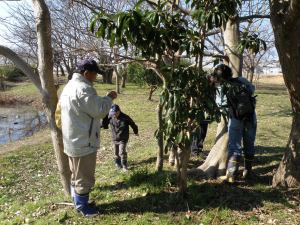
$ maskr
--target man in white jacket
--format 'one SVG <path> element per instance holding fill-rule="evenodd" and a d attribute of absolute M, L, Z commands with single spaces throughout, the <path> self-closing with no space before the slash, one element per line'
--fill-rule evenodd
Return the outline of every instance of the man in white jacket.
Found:
<path fill-rule="evenodd" d="M 95 61 L 91 59 L 85 59 L 77 64 L 78 73 L 74 73 L 72 78 L 64 88 L 60 97 L 61 117 L 61 122 L 64 147 L 64 152 L 68 155 L 71 173 L 71 193 L 76 209 L 85 216 L 92 216 L 98 213 L 97 209 L 88 205 L 89 197 L 89 193 L 95 182 L 95 177 L 96 153 L 100 146 L 100 131 L 101 119 L 107 115 L 111 107 L 113 101 L 117 96 L 116 92 L 112 91 L 108 93 L 106 97 L 99 97 L 93 87 L 93 83 L 96 79 L 97 73 L 100 73 L 99 67 Z"/>

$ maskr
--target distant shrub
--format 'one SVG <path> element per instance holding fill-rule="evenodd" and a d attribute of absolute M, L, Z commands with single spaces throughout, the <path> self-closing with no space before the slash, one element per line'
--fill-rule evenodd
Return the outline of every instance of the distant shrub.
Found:
<path fill-rule="evenodd" d="M 135 63 L 131 63 L 133 64 L 129 64 L 127 68 L 127 75 L 128 81 L 136 84 L 140 86 L 142 86 L 149 85 L 147 86 L 155 85 L 159 86 L 163 83 L 162 82 L 158 76 L 156 75 L 154 71 L 145 68 L 139 64 Z"/>
<path fill-rule="evenodd" d="M 25 74 L 19 69 L 16 66 L 12 65 L 4 65 L 0 66 L 0 76 L 5 80 L 13 82 L 19 81 L 21 77 L 25 77 Z"/>

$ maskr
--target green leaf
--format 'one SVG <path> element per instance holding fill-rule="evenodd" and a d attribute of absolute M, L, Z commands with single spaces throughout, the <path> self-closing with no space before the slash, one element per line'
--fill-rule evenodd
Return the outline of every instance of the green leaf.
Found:
<path fill-rule="evenodd" d="M 144 0 L 139 0 L 135 5 L 134 7 L 137 9 L 139 9 L 142 3 L 146 1 Z"/>
<path fill-rule="evenodd" d="M 133 10 L 132 13 L 134 20 L 136 26 L 139 26 L 140 25 L 142 21 L 142 17 L 140 13 L 136 11 Z"/>
<path fill-rule="evenodd" d="M 181 142 L 183 138 L 183 132 L 181 131 L 176 137 L 175 139 L 177 144 L 181 143 Z"/>

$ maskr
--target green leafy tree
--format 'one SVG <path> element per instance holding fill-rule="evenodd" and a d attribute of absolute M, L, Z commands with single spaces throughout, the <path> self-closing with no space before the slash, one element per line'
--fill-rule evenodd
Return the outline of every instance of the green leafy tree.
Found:
<path fill-rule="evenodd" d="M 103 11 L 95 15 L 91 23 L 91 29 L 97 36 L 107 40 L 112 48 L 114 45 L 123 46 L 126 51 L 129 45 L 135 46 L 138 56 L 143 58 L 138 61 L 151 69 L 160 77 L 163 82 L 163 88 L 158 111 L 162 116 L 157 133 L 158 139 L 160 139 L 162 134 L 166 142 L 167 149 L 172 145 L 172 149 L 176 149 L 175 154 L 177 161 L 177 167 L 180 191 L 185 192 L 187 187 L 187 164 L 189 157 L 192 132 L 200 123 L 204 118 L 205 113 L 218 117 L 216 106 L 214 100 L 214 88 L 209 85 L 202 67 L 205 46 L 204 45 L 207 32 L 216 28 L 219 28 L 226 23 L 229 17 L 234 15 L 237 7 L 241 2 L 237 0 L 207 1 L 185 1 L 192 11 L 188 17 L 181 8 L 181 4 L 176 1 L 173 2 L 165 1 L 150 2 L 150 6 L 144 5 L 144 1 L 139 1 L 135 7 L 123 12 L 113 14 L 109 14 Z M 195 59 L 195 66 L 180 66 L 180 61 L 182 54 Z"/>

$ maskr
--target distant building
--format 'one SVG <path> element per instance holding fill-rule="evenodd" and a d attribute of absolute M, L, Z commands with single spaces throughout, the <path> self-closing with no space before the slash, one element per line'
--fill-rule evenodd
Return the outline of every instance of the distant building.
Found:
<path fill-rule="evenodd" d="M 282 75 L 282 71 L 281 66 L 279 62 L 280 61 L 274 60 L 267 63 L 262 63 L 262 66 L 260 66 L 256 69 L 256 73 L 259 74 L 269 76 L 267 75 L 274 76 L 278 75 L 280 76 Z M 266 65 L 263 65 L 264 64 Z"/>

